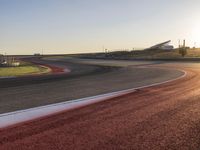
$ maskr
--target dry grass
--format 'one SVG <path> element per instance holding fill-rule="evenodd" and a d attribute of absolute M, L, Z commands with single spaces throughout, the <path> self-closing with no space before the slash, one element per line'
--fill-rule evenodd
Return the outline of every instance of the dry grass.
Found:
<path fill-rule="evenodd" d="M 4 67 L 0 68 L 0 77 L 6 77 L 15 76 L 19 76 L 33 74 L 38 74 L 48 72 L 48 69 L 47 68 L 31 65 L 26 66 L 28 65 L 24 66 L 14 67 Z"/>

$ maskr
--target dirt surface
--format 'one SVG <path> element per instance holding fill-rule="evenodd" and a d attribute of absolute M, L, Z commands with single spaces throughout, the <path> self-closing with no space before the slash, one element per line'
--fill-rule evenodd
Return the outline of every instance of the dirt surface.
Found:
<path fill-rule="evenodd" d="M 78 64 L 62 61 L 55 61 L 57 62 L 48 61 L 48 64 L 53 65 L 60 67 L 69 67 L 71 71 L 70 74 L 64 74 L 62 79 L 58 78 L 61 76 L 56 76 L 56 78 L 49 78 L 49 76 L 41 77 L 38 81 L 42 80 L 42 82 L 35 84 L 30 84 L 35 80 L 33 79 L 27 78 L 29 84 L 26 82 L 26 85 L 13 87 L 4 88 L 0 88 L 0 113 L 3 113 L 30 108 L 71 100 L 112 92 L 142 86 L 160 82 L 175 78 L 183 74 L 182 72 L 176 71 L 169 69 L 150 68 L 138 67 L 138 65 L 141 65 L 141 62 L 130 62 L 122 63 L 121 61 L 117 62 L 112 62 L 112 67 L 115 63 L 118 66 L 123 64 L 123 68 L 110 68 L 109 63 L 105 68 L 83 64 Z M 19 84 L 24 83 L 24 80 L 19 80 Z M 11 85 L 16 84 L 16 82 L 10 82 Z M 6 86 L 9 84 L 3 84 L 0 86 Z M 142 66 L 148 63 L 142 63 Z M 149 65 L 153 63 L 148 62 Z"/>
<path fill-rule="evenodd" d="M 200 71 L 199 67 L 195 67 L 191 65 L 187 67 L 178 67 L 187 71 L 187 75 L 183 78 L 169 83 L 153 87 L 142 89 L 122 97 L 115 98 L 102 102 L 78 109 L 62 113 L 52 116 L 40 119 L 13 127 L 8 128 L 0 131 L 0 150 L 7 150 L 18 149 L 23 150 L 42 150 L 46 149 L 50 150 L 73 149 L 116 149 L 153 150 L 173 149 L 189 150 L 187 149 L 196 150 L 200 149 L 200 108 L 200 103 L 199 99 L 200 95 L 200 90 L 199 86 L 200 82 Z M 170 65 L 171 69 L 175 65 Z"/>

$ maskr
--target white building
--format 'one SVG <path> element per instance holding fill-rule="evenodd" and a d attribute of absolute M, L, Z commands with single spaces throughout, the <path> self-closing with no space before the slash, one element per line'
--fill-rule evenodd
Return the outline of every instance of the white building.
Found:
<path fill-rule="evenodd" d="M 162 45 L 164 46 L 160 47 L 161 49 L 166 50 L 173 50 L 174 48 L 174 46 L 172 45 Z"/>

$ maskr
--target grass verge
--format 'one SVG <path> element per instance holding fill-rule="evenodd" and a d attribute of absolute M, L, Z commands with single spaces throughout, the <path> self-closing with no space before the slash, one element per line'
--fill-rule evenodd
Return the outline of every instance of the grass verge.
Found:
<path fill-rule="evenodd" d="M 47 73 L 51 70 L 47 69 L 49 68 L 43 67 L 32 65 L 24 65 L 26 66 L 12 67 L 1 67 L 0 70 L 0 77 L 4 77 L 19 76 L 27 75 L 38 74 Z"/>

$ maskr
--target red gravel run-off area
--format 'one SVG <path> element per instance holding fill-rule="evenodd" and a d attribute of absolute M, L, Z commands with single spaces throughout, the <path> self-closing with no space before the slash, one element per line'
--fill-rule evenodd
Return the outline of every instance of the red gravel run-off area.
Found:
<path fill-rule="evenodd" d="M 37 65 L 46 66 L 44 67 L 50 68 L 52 73 L 64 73 L 64 68 L 59 67 L 46 64 L 40 63 L 31 62 Z"/>

